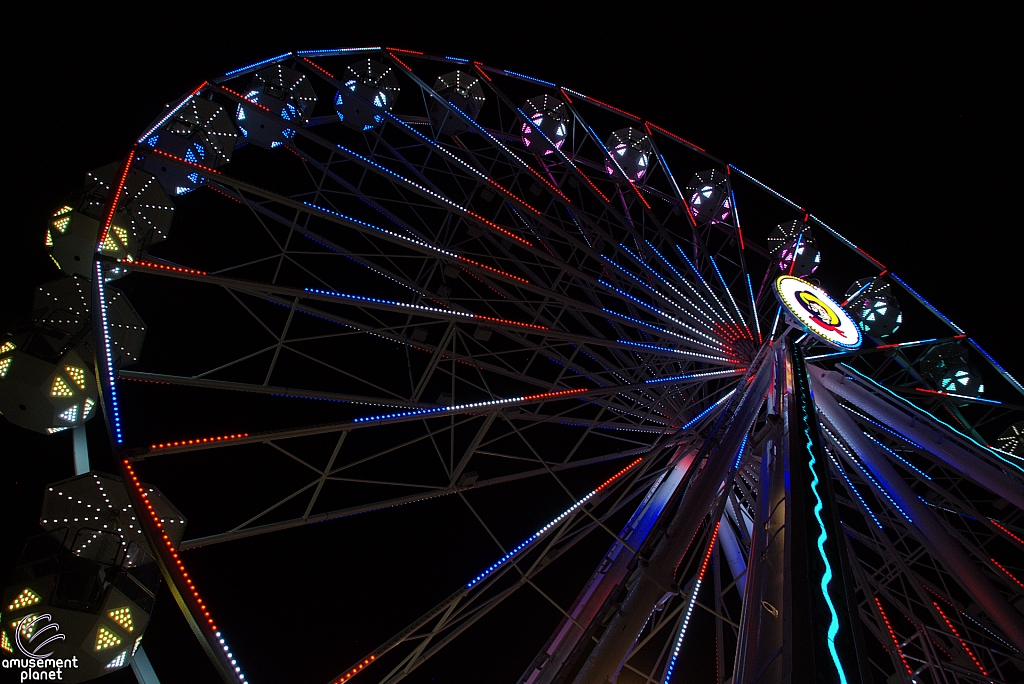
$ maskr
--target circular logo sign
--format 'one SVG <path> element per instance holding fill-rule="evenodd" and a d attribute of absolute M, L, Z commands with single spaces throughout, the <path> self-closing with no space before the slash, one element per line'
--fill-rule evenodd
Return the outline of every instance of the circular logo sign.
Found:
<path fill-rule="evenodd" d="M 782 275 L 775 282 L 776 295 L 785 308 L 811 333 L 827 344 L 840 349 L 857 349 L 861 344 L 862 338 L 860 330 L 846 311 L 821 288 L 794 276 Z"/>

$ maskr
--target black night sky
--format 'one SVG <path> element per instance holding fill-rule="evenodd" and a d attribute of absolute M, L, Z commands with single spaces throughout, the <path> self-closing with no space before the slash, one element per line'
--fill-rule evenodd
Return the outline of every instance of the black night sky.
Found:
<path fill-rule="evenodd" d="M 46 214 L 94 168 L 119 158 L 168 102 L 224 70 L 293 49 L 385 45 L 460 56 L 557 82 L 657 122 L 751 174 L 805 207 L 886 264 L 959 325 L 1018 378 L 1024 375 L 1019 343 L 1024 243 L 1019 214 L 1021 174 L 1012 160 L 1020 151 L 1019 64 L 999 36 L 998 18 L 921 15 L 893 17 L 820 10 L 811 16 L 767 13 L 745 17 L 719 4 L 686 6 L 668 15 L 630 4 L 610 13 L 559 3 L 441 6 L 406 14 L 392 3 L 358 15 L 340 9 L 323 17 L 314 4 L 287 3 L 270 13 L 239 3 L 238 14 L 211 12 L 198 5 L 164 5 L 162 12 L 30 10 L 31 20 L 6 23 L 5 152 L 9 175 L 5 195 L 5 266 L 0 273 L 0 327 L 28 312 L 34 287 L 59 275 L 42 246 Z M 307 611 L 318 611 L 317 592 L 347 593 L 358 604 L 384 614 L 401 590 L 427 583 L 439 561 L 428 542 L 399 556 L 419 564 L 395 573 L 390 546 L 357 539 L 337 551 L 337 561 L 305 568 L 306 545 L 319 547 L 318 526 L 291 539 L 274 537 L 239 549 L 258 576 L 262 553 L 276 557 L 263 594 L 246 598 L 263 613 L 275 615 L 273 633 L 247 633 L 244 620 L 233 623 L 237 653 L 255 684 L 274 680 L 254 663 L 275 662 L 273 673 L 292 672 L 295 681 L 322 681 L 348 663 L 315 654 L 309 677 L 291 645 Z M 0 421 L 0 571 L 8 572 L 27 536 L 36 532 L 43 486 L 72 475 L 71 434 L 43 437 Z M 218 681 L 166 591 L 161 596 L 144 644 L 163 683 Z M 230 589 L 232 579 L 208 559 L 197 566 L 213 608 L 240 600 Z M 363 573 L 415 576 L 372 602 L 359 596 Z M 342 614 L 316 624 L 345 623 L 338 639 L 358 633 L 357 617 Z M 114 472 L 110 456 L 94 446 L 93 466 Z M 102 420 L 88 424 L 91 444 L 104 443 Z M 366 557 L 350 564 L 352 547 L 365 542 Z M 102 681 L 135 681 L 128 669 Z M 441 546 L 458 555 L 459 541 L 448 539 Z M 447 681 L 467 682 L 452 671 Z M 514 642 L 514 624 L 503 637 Z M 320 547 L 314 558 L 332 557 Z M 495 677 L 510 676 L 496 665 Z"/>

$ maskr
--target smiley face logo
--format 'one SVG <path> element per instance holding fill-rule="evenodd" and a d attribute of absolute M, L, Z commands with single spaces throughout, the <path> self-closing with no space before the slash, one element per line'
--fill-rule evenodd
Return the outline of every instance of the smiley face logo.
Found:
<path fill-rule="evenodd" d="M 855 349 L 861 345 L 862 337 L 860 330 L 847 312 L 822 288 L 810 282 L 791 275 L 781 275 L 775 281 L 775 293 L 779 301 L 792 317 L 820 341 L 836 348 L 848 350 Z"/>
<path fill-rule="evenodd" d="M 846 333 L 841 329 L 841 320 L 838 314 L 823 300 L 812 292 L 804 290 L 796 292 L 797 298 L 807 311 L 815 322 L 824 329 L 834 331 L 843 338 L 847 337 Z"/>

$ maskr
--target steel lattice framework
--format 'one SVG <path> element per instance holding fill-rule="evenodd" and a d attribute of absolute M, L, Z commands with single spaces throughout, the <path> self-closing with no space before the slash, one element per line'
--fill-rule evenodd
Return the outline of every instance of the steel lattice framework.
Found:
<path fill-rule="evenodd" d="M 493 540 L 494 563 L 438 591 L 436 606 L 352 663 L 339 661 L 333 684 L 355 679 L 391 683 L 410 676 L 494 609 L 524 592 L 538 592 L 558 611 L 555 621 L 537 623 L 537 657 L 523 666 L 520 682 L 845 681 L 884 682 L 1020 682 L 1024 644 L 1024 464 L 1019 443 L 996 438 L 1021 420 L 1021 385 L 909 285 L 832 228 L 750 176 L 653 123 L 551 82 L 461 59 L 374 47 L 286 53 L 205 82 L 168 108 L 125 157 L 109 194 L 99 243 L 106 241 L 130 170 L 151 172 L 175 198 L 174 224 L 165 242 L 145 241 L 131 258 L 101 253 L 93 265 L 94 302 L 117 275 L 150 328 L 144 354 L 132 370 L 112 362 L 106 307 L 92 307 L 103 410 L 128 483 L 184 468 L 196 474 L 194 499 L 177 500 L 194 533 L 174 548 L 155 517 L 146 526 L 172 591 L 226 681 L 246 681 L 243 652 L 235 657 L 186 568 L 191 550 L 237 540 L 442 497 L 456 498 Z M 883 276 L 897 292 L 917 339 L 900 342 L 870 338 L 857 351 L 834 351 L 786 319 L 771 292 L 775 275 L 799 267 L 812 230 L 817 277 L 842 264 L 844 279 Z M 948 344 L 988 363 L 989 392 L 959 395 L 920 369 Z M 597 536 L 610 543 L 572 604 L 551 598 L 542 581 Z M 521 502 L 510 512 L 524 541 L 510 543 L 483 511 L 490 497 Z M 259 463 L 240 485 L 227 464 Z M 129 487 L 137 510 L 147 510 L 143 490 Z"/>

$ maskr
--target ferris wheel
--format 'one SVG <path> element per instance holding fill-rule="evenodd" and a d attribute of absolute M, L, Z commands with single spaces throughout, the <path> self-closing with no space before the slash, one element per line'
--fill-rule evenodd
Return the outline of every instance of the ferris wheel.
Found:
<path fill-rule="evenodd" d="M 75 429 L 102 412 L 120 473 L 81 472 L 45 494 L 42 539 L 30 543 L 3 597 L 3 649 L 31 648 L 36 620 L 56 616 L 68 638 L 53 648 L 85 649 L 78 682 L 127 666 L 136 655 L 161 577 L 224 682 L 262 681 L 245 663 L 270 659 L 232 638 L 232 603 L 204 591 L 203 555 L 237 545 L 261 550 L 245 572 L 258 577 L 286 537 L 336 547 L 323 573 L 387 597 L 389 621 L 345 612 L 324 595 L 322 609 L 348 623 L 373 622 L 370 646 L 345 643 L 316 656 L 329 670 L 324 683 L 429 681 L 443 663 L 453 681 L 494 681 L 497 668 L 522 684 L 630 682 L 1017 682 L 1024 673 L 1024 387 L 911 285 L 804 207 L 665 128 L 564 86 L 465 59 L 385 47 L 293 51 L 226 72 L 170 104 L 120 161 L 93 171 L 53 213 L 41 239 L 64 276 L 40 287 L 31 321 L 0 341 L 0 409 L 10 421 L 44 433 Z M 380 587 L 362 574 L 368 558 L 330 531 L 345 523 L 371 531 L 386 514 L 439 539 L 473 528 L 459 563 L 424 556 L 408 585 Z M 525 601 L 540 608 L 509 635 L 500 622 Z M 257 600 L 270 603 L 283 590 L 322 595 L 285 577 Z M 463 653 L 489 642 L 501 666 Z"/>

